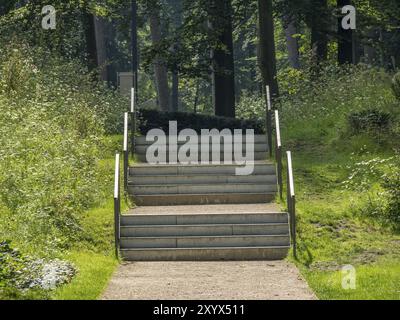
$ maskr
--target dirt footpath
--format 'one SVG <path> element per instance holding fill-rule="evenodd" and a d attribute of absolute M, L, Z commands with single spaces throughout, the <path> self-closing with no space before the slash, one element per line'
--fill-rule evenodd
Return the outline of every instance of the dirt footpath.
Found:
<path fill-rule="evenodd" d="M 301 277 L 298 270 L 294 265 L 284 261 L 257 261 L 245 262 L 239 261 L 227 262 L 134 262 L 121 265 L 109 284 L 101 299 L 108 300 L 234 300 L 269 300 L 316 299 L 306 283 Z"/>

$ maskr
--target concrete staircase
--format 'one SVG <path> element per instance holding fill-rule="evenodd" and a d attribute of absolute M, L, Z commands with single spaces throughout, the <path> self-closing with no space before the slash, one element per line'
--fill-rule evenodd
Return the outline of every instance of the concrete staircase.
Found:
<path fill-rule="evenodd" d="M 290 247 L 288 215 L 271 209 L 266 205 L 255 207 L 251 205 L 206 205 L 204 206 L 182 206 L 152 207 L 135 209 L 128 215 L 123 216 L 121 222 L 121 238 L 120 243 L 122 256 L 127 260 L 141 261 L 172 260 L 276 260 L 285 258 Z"/>
<path fill-rule="evenodd" d="M 121 217 L 120 244 L 121 253 L 125 260 L 139 261 L 170 260 L 276 260 L 285 258 L 290 247 L 288 215 L 279 211 L 277 207 L 271 203 L 275 198 L 277 190 L 276 168 L 273 163 L 266 161 L 268 149 L 265 136 L 256 136 L 255 142 L 256 158 L 254 162 L 254 172 L 248 176 L 239 176 L 234 173 L 238 165 L 226 164 L 199 164 L 193 165 L 171 164 L 151 165 L 144 162 L 129 168 L 128 190 L 138 208 Z M 149 144 L 142 138 L 137 141 L 136 156 L 143 161 Z M 228 146 L 221 154 L 233 151 L 233 146 Z"/>
<path fill-rule="evenodd" d="M 137 165 L 129 169 L 129 193 L 133 198 L 136 204 L 140 206 L 153 205 L 171 205 L 216 204 L 264 203 L 272 201 L 275 197 L 277 189 L 275 167 L 272 163 L 268 163 L 264 161 L 254 162 L 254 171 L 252 175 L 246 176 L 239 176 L 235 175 L 235 165 L 154 165 Z"/>

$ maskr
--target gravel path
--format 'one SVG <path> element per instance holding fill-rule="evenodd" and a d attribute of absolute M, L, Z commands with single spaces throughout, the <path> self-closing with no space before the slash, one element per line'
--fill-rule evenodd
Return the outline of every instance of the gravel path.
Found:
<path fill-rule="evenodd" d="M 300 275 L 298 270 L 294 265 L 284 261 L 266 261 L 230 262 L 225 261 L 221 262 L 134 262 L 121 265 L 111 281 L 102 298 L 106 300 L 231 300 L 282 300 L 315 299 L 314 295 Z"/>

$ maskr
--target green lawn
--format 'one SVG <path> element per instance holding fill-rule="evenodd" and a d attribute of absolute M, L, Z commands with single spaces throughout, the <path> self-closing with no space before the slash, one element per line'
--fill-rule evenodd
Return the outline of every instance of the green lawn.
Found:
<path fill-rule="evenodd" d="M 88 251 L 73 251 L 65 257 L 67 259 L 75 264 L 79 271 L 77 276 L 73 279 L 71 283 L 56 290 L 54 298 L 58 300 L 95 300 L 99 298 L 106 287 L 107 283 L 119 262 L 111 255 L 105 255 L 100 253 L 96 253 Z"/>
<path fill-rule="evenodd" d="M 366 206 L 368 199 L 376 194 L 377 184 L 371 183 L 370 189 L 363 192 L 344 188 L 343 183 L 349 176 L 352 162 L 372 157 L 369 153 L 362 155 L 352 155 L 346 151 L 317 145 L 296 146 L 292 145 L 296 185 L 298 225 L 298 243 L 299 251 L 297 264 L 312 289 L 320 299 L 400 299 L 400 234 L 388 225 L 377 221 L 368 216 L 363 216 L 358 209 Z M 356 290 L 346 290 L 342 288 L 342 269 L 343 265 L 353 265 L 356 271 Z"/>

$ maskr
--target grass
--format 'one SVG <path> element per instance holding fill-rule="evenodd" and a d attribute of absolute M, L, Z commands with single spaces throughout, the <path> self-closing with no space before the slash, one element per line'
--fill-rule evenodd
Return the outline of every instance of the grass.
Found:
<path fill-rule="evenodd" d="M 362 192 L 356 189 L 345 189 L 343 183 L 349 176 L 352 163 L 376 156 L 387 156 L 387 150 L 383 153 L 367 153 L 357 155 L 351 154 L 349 149 L 336 149 L 330 145 L 320 145 L 316 144 L 300 145 L 292 142 L 288 144 L 293 151 L 293 156 L 298 204 L 297 208 L 298 220 L 298 261 L 295 261 L 312 289 L 320 299 L 400 299 L 400 235 L 393 230 L 389 225 L 382 224 L 368 216 L 361 215 L 358 209 L 366 206 L 368 200 L 376 191 L 376 181 L 372 181 L 369 190 Z M 353 265 L 356 271 L 356 290 L 346 290 L 342 288 L 342 267 L 346 265 Z M 365 148 L 372 148 L 373 144 L 369 143 Z"/>
<path fill-rule="evenodd" d="M 110 198 L 87 212 L 82 222 L 82 240 L 76 243 L 72 249 L 64 255 L 64 259 L 73 262 L 78 270 L 77 276 L 68 284 L 57 289 L 54 294 L 53 299 L 62 300 L 94 300 L 99 298 L 104 290 L 119 262 L 115 256 L 114 237 L 114 209 L 113 205 L 112 192 L 110 191 Z M 108 158 L 101 161 L 99 166 L 99 170 L 105 170 L 112 173 L 114 169 L 114 158 Z M 109 138 L 115 148 L 120 144 L 121 136 L 114 136 Z M 121 200 L 121 210 L 125 211 L 128 207 L 127 201 Z"/>
<path fill-rule="evenodd" d="M 73 251 L 66 256 L 67 260 L 71 261 L 75 264 L 79 271 L 78 275 L 72 280 L 72 282 L 56 290 L 54 298 L 58 300 L 95 300 L 99 298 L 104 290 L 118 263 L 117 259 L 112 256 L 88 251 Z"/>
<path fill-rule="evenodd" d="M 346 290 L 342 288 L 343 275 L 341 271 L 323 271 L 305 272 L 306 277 L 311 287 L 317 294 L 320 299 L 324 299 L 331 300 L 335 299 L 346 300 L 396 300 L 400 299 L 400 257 L 394 258 L 395 257 L 382 259 L 378 262 L 366 265 L 362 265 L 355 267 L 356 273 L 356 286 L 354 290 L 350 289 Z"/>

